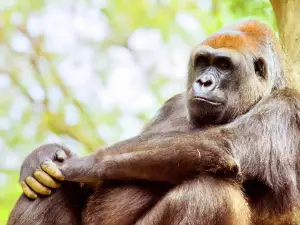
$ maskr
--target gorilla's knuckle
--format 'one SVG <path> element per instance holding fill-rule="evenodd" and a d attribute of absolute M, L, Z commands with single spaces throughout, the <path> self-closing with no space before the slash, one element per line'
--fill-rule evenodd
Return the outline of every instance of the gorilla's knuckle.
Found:
<path fill-rule="evenodd" d="M 241 171 L 239 163 L 234 159 L 231 157 L 225 164 L 225 166 L 224 171 L 223 171 L 226 176 L 231 177 L 239 177 L 241 175 Z"/>

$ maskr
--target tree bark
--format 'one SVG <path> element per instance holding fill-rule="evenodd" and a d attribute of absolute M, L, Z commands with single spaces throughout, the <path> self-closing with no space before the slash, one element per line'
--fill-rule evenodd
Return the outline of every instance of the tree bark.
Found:
<path fill-rule="evenodd" d="M 279 35 L 282 46 L 285 53 L 286 66 L 285 71 L 287 75 L 290 80 L 290 85 L 296 88 L 300 88 L 300 20 L 299 22 L 300 14 L 300 0 L 270 0 L 274 11 L 279 32 Z"/>

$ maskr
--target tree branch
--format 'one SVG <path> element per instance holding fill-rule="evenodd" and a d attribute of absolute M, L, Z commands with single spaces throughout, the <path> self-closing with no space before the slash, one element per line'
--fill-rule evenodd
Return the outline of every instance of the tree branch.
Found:
<path fill-rule="evenodd" d="M 300 88 L 300 44 L 300 24 L 297 18 L 299 18 L 300 6 L 300 2 L 297 0 L 270 0 L 271 3 L 274 10 L 280 38 L 283 49 L 286 55 L 286 61 L 287 63 L 286 72 L 292 79 L 290 84 L 296 88 Z"/>
<path fill-rule="evenodd" d="M 69 89 L 64 83 L 60 77 L 55 67 L 53 66 L 48 54 L 41 49 L 39 39 L 32 38 L 25 28 L 26 27 L 21 26 L 17 28 L 21 32 L 28 38 L 35 53 L 30 59 L 32 65 L 35 72 L 36 78 L 46 93 L 47 93 L 47 86 L 46 82 L 42 79 L 38 61 L 41 57 L 46 60 L 51 71 L 51 74 L 61 90 L 64 96 L 69 98 L 74 105 L 79 109 L 83 118 L 87 123 L 93 132 L 93 135 L 85 135 L 80 131 L 71 127 L 64 123 L 64 121 L 57 122 L 58 118 L 57 116 L 50 113 L 49 115 L 49 111 L 46 106 L 46 109 L 45 114 L 52 119 L 47 121 L 47 123 L 52 130 L 57 133 L 64 133 L 77 140 L 81 142 L 85 145 L 90 149 L 104 145 L 105 141 L 100 138 L 96 132 L 97 128 L 96 124 L 92 121 L 92 117 L 88 114 L 84 108 L 78 100 L 72 97 L 73 95 Z M 47 107 L 48 100 L 46 96 L 44 103 Z"/>
<path fill-rule="evenodd" d="M 18 73 L 16 72 L 11 72 L 4 70 L 0 69 L 0 74 L 3 74 L 10 77 L 12 82 L 13 82 L 13 84 L 19 88 L 19 89 L 23 94 L 30 102 L 30 103 L 34 104 L 35 102 L 35 101 L 31 96 L 25 87 L 21 85 L 18 79 L 16 74 Z"/>

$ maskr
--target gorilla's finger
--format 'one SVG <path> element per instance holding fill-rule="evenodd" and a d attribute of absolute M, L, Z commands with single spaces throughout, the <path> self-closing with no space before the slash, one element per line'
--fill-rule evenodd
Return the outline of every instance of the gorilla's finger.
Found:
<path fill-rule="evenodd" d="M 232 159 L 231 160 L 230 159 L 228 163 L 229 171 L 230 173 L 238 175 L 240 174 L 240 168 L 239 164 L 236 160 Z"/>
<path fill-rule="evenodd" d="M 46 173 L 55 178 L 58 180 L 63 181 L 65 177 L 64 177 L 62 173 L 58 168 L 56 164 L 52 161 L 50 160 L 48 160 L 44 162 L 41 165 L 41 167 Z"/>
<path fill-rule="evenodd" d="M 27 197 L 31 199 L 35 199 L 37 198 L 37 194 L 29 188 L 25 182 L 23 180 L 20 184 L 23 192 Z"/>
<path fill-rule="evenodd" d="M 25 179 L 26 184 L 34 191 L 39 194 L 44 195 L 49 195 L 51 194 L 51 190 L 50 190 L 41 184 L 34 178 L 30 176 Z"/>
<path fill-rule="evenodd" d="M 53 188 L 59 188 L 61 184 L 56 181 L 45 172 L 40 170 L 36 170 L 33 174 L 34 178 L 42 184 L 48 187 Z"/>
<path fill-rule="evenodd" d="M 56 159 L 61 162 L 63 162 L 66 158 L 67 160 L 67 155 L 65 151 L 63 150 L 58 150 L 56 153 Z"/>

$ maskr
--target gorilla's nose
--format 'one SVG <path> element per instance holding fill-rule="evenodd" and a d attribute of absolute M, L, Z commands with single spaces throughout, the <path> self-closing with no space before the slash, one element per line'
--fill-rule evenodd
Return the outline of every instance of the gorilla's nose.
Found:
<path fill-rule="evenodd" d="M 213 75 L 205 74 L 207 75 L 203 75 L 199 77 L 196 81 L 196 83 L 201 87 L 199 88 L 203 90 L 201 91 L 209 91 L 213 90 L 216 86 L 216 82 L 217 84 L 215 77 Z"/>

